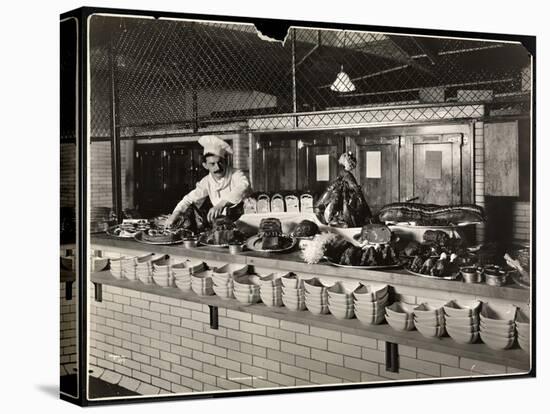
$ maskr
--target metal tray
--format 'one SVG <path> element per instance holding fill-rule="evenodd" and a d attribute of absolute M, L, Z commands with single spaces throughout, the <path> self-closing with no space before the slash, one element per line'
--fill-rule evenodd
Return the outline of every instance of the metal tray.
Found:
<path fill-rule="evenodd" d="M 280 253 L 292 250 L 298 243 L 298 239 L 290 236 L 285 235 L 281 237 L 291 238 L 291 242 L 290 246 L 280 249 L 270 249 L 266 250 L 261 248 L 261 244 L 257 243 L 261 241 L 261 236 L 256 235 L 251 237 L 247 240 L 245 245 L 249 250 L 268 253 Z"/>
<path fill-rule="evenodd" d="M 407 268 L 405 268 L 406 271 L 411 274 L 416 276 L 433 279 L 448 280 L 455 280 L 459 278 L 460 274 L 460 272 L 458 272 L 452 275 L 446 276 L 435 276 L 418 273 L 414 272 Z"/>
<path fill-rule="evenodd" d="M 369 266 L 360 266 L 348 265 L 344 265 L 337 263 L 332 262 L 330 259 L 325 257 L 328 263 L 335 266 L 344 268 L 357 269 L 374 270 L 393 269 L 401 267 L 405 264 L 401 261 L 395 264 L 391 265 Z"/>
<path fill-rule="evenodd" d="M 143 232 L 141 231 L 134 235 L 134 239 L 140 243 L 156 245 L 168 245 L 179 244 L 183 242 L 181 235 L 178 235 L 178 239 L 177 239 L 170 241 L 157 241 L 159 242 L 145 240 L 142 238 L 143 234 Z"/>

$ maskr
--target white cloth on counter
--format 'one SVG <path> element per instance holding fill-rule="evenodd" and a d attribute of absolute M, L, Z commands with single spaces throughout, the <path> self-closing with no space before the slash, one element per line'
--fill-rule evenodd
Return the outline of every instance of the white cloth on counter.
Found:
<path fill-rule="evenodd" d="M 188 193 L 175 207 L 174 212 L 183 213 L 193 203 L 199 207 L 208 196 L 213 206 L 223 199 L 231 203 L 233 206 L 239 204 L 246 196 L 250 187 L 249 181 L 242 171 L 227 166 L 225 175 L 222 179 L 218 180 L 209 174 L 198 182 L 195 189 Z"/>

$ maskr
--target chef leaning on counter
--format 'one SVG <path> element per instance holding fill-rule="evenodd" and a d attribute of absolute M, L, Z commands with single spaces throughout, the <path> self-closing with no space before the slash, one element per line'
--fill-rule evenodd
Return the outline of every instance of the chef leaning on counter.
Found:
<path fill-rule="evenodd" d="M 208 220 L 212 221 L 216 218 L 227 213 L 227 208 L 237 207 L 248 194 L 250 187 L 249 181 L 242 171 L 235 169 L 228 165 L 227 158 L 227 154 L 233 154 L 231 146 L 217 136 L 209 135 L 200 137 L 198 142 L 204 148 L 202 166 L 210 173 L 198 182 L 195 189 L 189 192 L 176 206 L 167 221 L 165 226 L 170 227 L 181 214 L 185 212 L 190 205 L 195 204 L 198 208 L 208 196 L 213 206 L 209 211 L 207 215 Z"/>

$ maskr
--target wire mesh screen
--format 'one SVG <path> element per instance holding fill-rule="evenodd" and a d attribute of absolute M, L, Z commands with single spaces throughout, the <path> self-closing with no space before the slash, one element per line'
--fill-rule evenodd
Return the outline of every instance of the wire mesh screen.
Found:
<path fill-rule="evenodd" d="M 248 119 L 256 116 L 332 110 L 338 118 L 338 110 L 344 109 L 407 104 L 488 103 L 496 110 L 517 110 L 517 102 L 528 103 L 531 77 L 530 56 L 520 44 L 351 31 L 292 28 L 284 42 L 265 40 L 251 24 L 95 16 L 91 20 L 91 58 L 92 134 L 97 137 L 109 135 L 112 96 L 117 95 L 119 123 L 123 136 L 142 131 L 150 132 L 173 130 L 192 132 L 246 128 Z"/>

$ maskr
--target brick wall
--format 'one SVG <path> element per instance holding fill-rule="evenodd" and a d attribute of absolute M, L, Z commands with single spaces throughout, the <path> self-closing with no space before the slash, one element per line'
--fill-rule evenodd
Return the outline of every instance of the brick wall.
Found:
<path fill-rule="evenodd" d="M 356 382 L 376 382 L 392 380 L 511 373 L 519 370 L 480 361 L 399 345 L 399 373 L 385 371 L 385 342 L 379 340 L 229 309 L 219 308 L 219 330 L 211 329 L 209 323 L 209 309 L 207 305 L 109 286 L 103 284 L 103 302 L 91 301 L 91 323 L 90 362 L 93 375 L 143 394 L 189 392 Z"/>
<path fill-rule="evenodd" d="M 111 146 L 110 142 L 95 142 L 90 145 L 90 165 L 89 174 L 91 194 L 91 207 L 113 207 L 112 196 L 111 154 Z M 121 141 L 121 148 L 122 193 L 123 208 L 133 208 L 134 204 L 133 193 L 134 180 L 133 165 L 134 156 L 133 152 L 134 144 L 132 141 Z"/>
<path fill-rule="evenodd" d="M 61 144 L 60 149 L 60 207 L 75 207 L 76 180 L 76 144 Z"/>
<path fill-rule="evenodd" d="M 60 375 L 62 376 L 75 373 L 77 358 L 77 352 L 76 347 L 77 343 L 76 338 L 76 300 L 77 294 L 76 287 L 76 283 L 72 283 L 72 299 L 67 301 L 65 294 L 65 283 L 60 283 Z"/>

